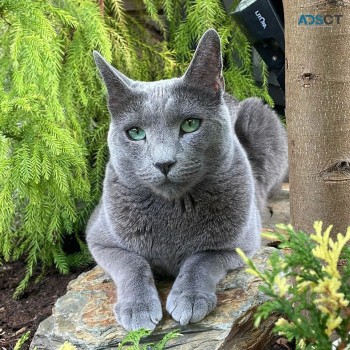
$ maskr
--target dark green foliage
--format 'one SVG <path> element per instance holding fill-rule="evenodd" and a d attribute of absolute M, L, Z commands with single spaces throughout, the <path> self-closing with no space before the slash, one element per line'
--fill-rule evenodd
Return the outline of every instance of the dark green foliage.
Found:
<path fill-rule="evenodd" d="M 83 234 L 88 217 L 99 199 L 106 161 L 108 156 L 106 141 L 109 120 L 105 99 L 105 93 L 92 58 L 92 51 L 97 50 L 123 72 L 135 80 L 150 80 L 167 78 L 181 74 L 189 62 L 197 41 L 206 29 L 213 27 L 218 30 L 222 38 L 225 62 L 226 88 L 240 98 L 257 95 L 271 102 L 266 90 L 257 87 L 253 81 L 249 45 L 230 18 L 225 14 L 219 0 L 180 1 L 176 0 L 143 0 L 137 18 L 125 12 L 123 0 L 105 0 L 103 17 L 95 0 L 1 0 L 0 8 L 0 258 L 7 261 L 24 257 L 27 262 L 27 272 L 15 295 L 22 293 L 38 263 L 43 269 L 54 264 L 60 272 L 67 273 L 71 267 L 84 265 L 90 260 Z M 81 248 L 77 253 L 68 254 L 63 247 L 68 237 Z M 159 30 L 149 30 L 151 21 Z"/>

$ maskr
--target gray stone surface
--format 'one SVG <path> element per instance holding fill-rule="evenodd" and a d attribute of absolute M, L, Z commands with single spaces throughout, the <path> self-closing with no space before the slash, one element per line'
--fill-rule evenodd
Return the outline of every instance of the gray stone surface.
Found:
<path fill-rule="evenodd" d="M 271 319 L 255 330 L 253 324 L 253 315 L 258 305 L 264 302 L 266 298 L 258 289 L 260 282 L 257 278 L 247 274 L 243 269 L 229 273 L 217 288 L 218 304 L 215 310 L 201 322 L 182 327 L 170 318 L 164 309 L 164 317 L 160 324 L 152 335 L 147 341 L 158 341 L 165 333 L 178 328 L 183 336 L 171 341 L 168 347 L 173 349 L 190 350 L 196 349 L 201 350 L 227 349 L 238 350 L 246 349 L 257 350 L 262 350 L 261 344 L 266 344 L 272 341 L 270 331 L 276 319 Z M 31 350 L 36 345 L 38 349 L 55 350 L 67 340 L 81 350 L 114 349 L 126 333 L 123 328 L 116 324 L 112 311 L 112 306 L 115 302 L 115 288 L 109 277 L 97 266 L 90 271 L 81 275 L 69 284 L 67 294 L 57 300 L 51 316 L 40 324 L 31 345 Z M 274 248 L 263 247 L 254 259 L 258 266 L 265 268 L 267 259 Z M 158 286 L 163 306 L 171 286 L 171 282 L 159 282 Z"/>
<path fill-rule="evenodd" d="M 283 223 L 290 223 L 290 213 L 289 190 L 289 183 L 284 183 L 281 190 L 271 199 L 270 199 L 268 203 L 268 207 L 262 218 L 262 224 L 264 229 L 274 229 L 276 224 Z"/>
<path fill-rule="evenodd" d="M 276 230 L 275 229 L 276 224 L 282 223 L 286 224 L 290 223 L 290 212 L 289 189 L 289 185 L 290 184 L 286 183 L 282 185 L 282 190 L 277 193 L 273 198 L 269 200 L 268 205 L 265 212 L 262 216 L 262 220 L 263 232 Z M 265 245 L 271 242 L 263 238 L 262 244 Z"/>
<path fill-rule="evenodd" d="M 230 273 L 217 287 L 218 304 L 215 310 L 201 322 L 182 327 L 170 318 L 165 310 L 165 301 L 171 287 L 171 282 L 161 282 L 157 285 L 162 302 L 164 317 L 160 324 L 147 341 L 154 342 L 161 339 L 164 334 L 175 329 L 179 329 L 183 336 L 169 342 L 169 348 L 183 350 L 213 350 L 218 349 L 241 350 L 263 350 L 266 345 L 272 341 L 271 331 L 275 319 L 271 318 L 255 330 L 253 324 L 254 320 L 253 315 L 257 307 L 267 299 L 258 289 L 261 282 L 256 278 L 244 272 L 244 268 Z M 124 329 L 116 324 L 112 311 L 112 307 L 115 302 L 115 287 L 109 278 L 100 268 L 96 267 L 92 270 L 81 275 L 69 284 L 67 293 L 56 302 L 52 315 L 41 323 L 30 346 L 32 350 L 36 345 L 38 349 L 56 350 L 66 341 L 70 342 L 80 350 L 91 350 L 114 349 L 126 333 Z M 276 223 L 289 223 L 289 194 L 288 185 L 284 185 L 283 189 L 269 204 L 270 209 L 263 218 L 263 226 L 265 230 L 274 228 Z M 275 248 L 263 247 L 254 259 L 258 267 L 265 268 L 268 257 Z"/>

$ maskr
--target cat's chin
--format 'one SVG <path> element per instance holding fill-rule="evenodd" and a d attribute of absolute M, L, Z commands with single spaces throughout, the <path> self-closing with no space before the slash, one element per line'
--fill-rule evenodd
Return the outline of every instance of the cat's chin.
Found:
<path fill-rule="evenodd" d="M 154 193 L 162 197 L 167 200 L 171 201 L 175 199 L 181 198 L 189 189 L 188 187 L 184 185 L 176 184 L 170 181 L 166 181 L 161 184 L 156 186 L 152 186 L 151 188 Z"/>

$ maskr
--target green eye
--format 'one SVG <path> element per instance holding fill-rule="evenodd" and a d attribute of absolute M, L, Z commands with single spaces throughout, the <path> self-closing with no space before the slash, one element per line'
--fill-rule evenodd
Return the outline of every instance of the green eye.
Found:
<path fill-rule="evenodd" d="M 138 141 L 142 140 L 146 138 L 146 134 L 144 130 L 140 128 L 136 127 L 132 127 L 126 131 L 127 134 L 131 140 Z"/>
<path fill-rule="evenodd" d="M 201 122 L 201 120 L 197 118 L 190 118 L 183 121 L 180 127 L 182 132 L 186 133 L 190 133 L 195 131 L 199 129 Z"/>

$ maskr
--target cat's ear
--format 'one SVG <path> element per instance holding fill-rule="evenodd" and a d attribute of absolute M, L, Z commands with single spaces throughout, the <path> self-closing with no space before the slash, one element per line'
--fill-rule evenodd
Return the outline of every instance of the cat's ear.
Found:
<path fill-rule="evenodd" d="M 93 55 L 95 60 L 96 65 L 107 88 L 108 94 L 109 99 L 108 100 L 110 106 L 116 105 L 126 98 L 130 97 L 132 94 L 132 87 L 131 89 L 132 80 L 128 78 L 113 67 L 96 51 L 93 51 Z"/>
<path fill-rule="evenodd" d="M 204 87 L 216 93 L 224 90 L 224 81 L 222 73 L 222 65 L 223 67 L 222 59 L 220 38 L 217 32 L 213 29 L 210 29 L 204 33 L 198 45 L 193 58 L 184 76 L 185 83 L 200 87 L 206 86 Z"/>

